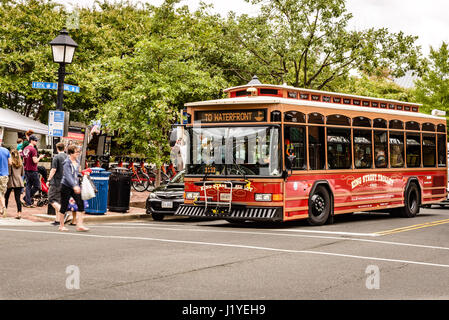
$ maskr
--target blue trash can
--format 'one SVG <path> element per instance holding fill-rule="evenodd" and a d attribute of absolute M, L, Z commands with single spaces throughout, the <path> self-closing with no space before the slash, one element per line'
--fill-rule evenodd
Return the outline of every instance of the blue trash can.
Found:
<path fill-rule="evenodd" d="M 97 189 L 96 197 L 93 198 L 87 201 L 88 202 L 88 206 L 85 210 L 86 213 L 91 214 L 95 214 L 99 215 L 103 214 L 107 212 L 108 191 L 109 179 L 109 175 L 112 173 L 107 171 L 103 168 L 98 168 L 94 167 L 96 168 L 91 168 L 92 172 L 90 176 L 93 182 Z"/>

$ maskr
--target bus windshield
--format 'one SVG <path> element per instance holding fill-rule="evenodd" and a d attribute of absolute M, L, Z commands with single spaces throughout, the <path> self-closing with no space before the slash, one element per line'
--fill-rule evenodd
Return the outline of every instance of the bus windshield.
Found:
<path fill-rule="evenodd" d="M 258 126 L 256 127 L 203 127 L 191 128 L 187 133 L 188 152 L 186 170 L 186 175 L 202 175 L 233 176 L 279 176 L 281 172 L 279 127 L 269 126 Z"/>

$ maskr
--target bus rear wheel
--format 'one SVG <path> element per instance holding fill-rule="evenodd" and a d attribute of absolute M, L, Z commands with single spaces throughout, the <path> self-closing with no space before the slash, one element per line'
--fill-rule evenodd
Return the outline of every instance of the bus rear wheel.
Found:
<path fill-rule="evenodd" d="M 419 212 L 420 206 L 420 193 L 418 188 L 415 183 L 411 183 L 407 189 L 405 193 L 405 196 L 404 207 L 400 208 L 399 212 L 401 217 L 411 218 L 416 216 Z"/>
<path fill-rule="evenodd" d="M 310 225 L 316 226 L 325 224 L 330 215 L 331 207 L 331 198 L 327 190 L 323 185 L 319 185 L 311 197 L 309 201 L 309 216 L 308 221 Z"/>

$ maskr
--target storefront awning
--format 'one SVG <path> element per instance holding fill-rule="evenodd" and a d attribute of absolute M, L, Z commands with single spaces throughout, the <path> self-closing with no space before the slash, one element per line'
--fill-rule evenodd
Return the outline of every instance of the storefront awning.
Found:
<path fill-rule="evenodd" d="M 26 131 L 30 129 L 34 131 L 35 133 L 39 134 L 48 135 L 48 125 L 43 124 L 28 117 L 22 115 L 12 110 L 0 108 L 0 127 L 4 127 L 7 129 L 12 129 L 20 131 Z"/>

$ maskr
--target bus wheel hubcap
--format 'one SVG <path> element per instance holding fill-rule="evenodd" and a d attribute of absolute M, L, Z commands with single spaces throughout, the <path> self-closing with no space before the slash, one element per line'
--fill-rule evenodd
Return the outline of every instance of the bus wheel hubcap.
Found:
<path fill-rule="evenodd" d="M 319 215 L 324 211 L 325 207 L 325 200 L 319 195 L 314 195 L 312 199 L 313 203 L 313 206 L 315 215 Z"/>

